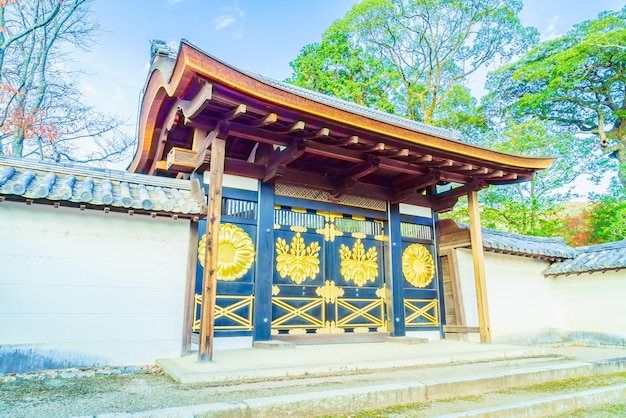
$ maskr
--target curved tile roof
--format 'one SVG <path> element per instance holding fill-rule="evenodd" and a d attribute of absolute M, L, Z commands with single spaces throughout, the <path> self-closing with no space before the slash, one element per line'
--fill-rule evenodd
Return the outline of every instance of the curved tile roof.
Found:
<path fill-rule="evenodd" d="M 114 211 L 127 211 L 163 215 L 177 215 L 183 217 L 193 217 L 201 214 L 201 206 L 190 196 L 191 181 L 129 173 L 119 171 L 87 167 L 79 167 L 26 160 L 12 157 L 0 156 L 0 197 L 53 203 L 57 202 L 72 206 L 106 207 Z"/>
<path fill-rule="evenodd" d="M 491 229 L 483 228 L 483 243 L 485 248 L 495 250 L 504 250 L 517 253 L 521 253 L 532 256 L 539 256 L 559 258 L 570 258 L 576 254 L 576 250 L 566 244 L 562 237 L 545 237 L 531 236 L 505 232 Z"/>
<path fill-rule="evenodd" d="M 422 147 L 424 152 L 435 152 L 465 160 L 469 163 L 496 165 L 504 169 L 523 170 L 518 175 L 546 168 L 552 164 L 553 158 L 523 157 L 477 147 L 464 142 L 457 131 L 435 127 L 351 103 L 238 69 L 204 52 L 187 41 L 182 39 L 175 60 L 172 60 L 172 50 L 168 49 L 154 60 L 144 90 L 139 122 L 139 148 L 128 170 L 136 172 L 155 172 L 154 161 L 162 158 L 156 131 L 161 128 L 159 120 L 175 100 L 192 100 L 185 94 L 192 90 L 198 77 L 220 86 L 225 90 L 261 102 L 266 106 L 279 108 L 307 115 L 316 120 L 339 124 L 350 130 L 366 131 L 372 135 L 381 135 L 412 147 Z"/>
<path fill-rule="evenodd" d="M 551 276 L 586 273 L 587 272 L 615 270 L 626 269 L 626 240 L 621 241 L 577 248 L 577 256 L 560 262 L 554 263 L 544 271 L 544 275 Z"/>
<path fill-rule="evenodd" d="M 567 259 L 577 256 L 577 250 L 567 245 L 562 237 L 542 237 L 525 235 L 501 231 L 482 227 L 483 245 L 485 249 L 493 251 L 546 259 Z M 460 223 L 458 225 L 463 228 L 469 229 L 469 225 Z"/>

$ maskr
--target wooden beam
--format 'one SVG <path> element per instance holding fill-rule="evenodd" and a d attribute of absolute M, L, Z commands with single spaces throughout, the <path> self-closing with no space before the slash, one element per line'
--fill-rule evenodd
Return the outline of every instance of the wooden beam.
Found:
<path fill-rule="evenodd" d="M 187 263 L 185 287 L 183 329 L 181 355 L 189 355 L 191 351 L 191 332 L 194 320 L 195 294 L 196 271 L 197 259 L 198 235 L 198 222 L 190 222 Z"/>
<path fill-rule="evenodd" d="M 200 89 L 190 101 L 182 100 L 178 101 L 178 106 L 181 110 L 186 120 L 193 119 L 199 115 L 208 105 L 212 99 L 213 85 L 206 80 L 198 78 L 197 81 L 200 85 Z"/>
<path fill-rule="evenodd" d="M 426 176 L 416 179 L 415 182 L 408 187 L 402 190 L 395 192 L 392 198 L 392 203 L 399 203 L 407 200 L 411 196 L 419 193 L 419 191 L 425 188 L 438 183 L 441 177 L 441 173 L 437 170 L 430 170 Z"/>
<path fill-rule="evenodd" d="M 385 153 L 384 155 L 389 158 L 401 158 L 408 157 L 410 153 L 409 149 L 407 148 L 403 148 L 395 151 Z"/>
<path fill-rule="evenodd" d="M 239 104 L 237 107 L 226 113 L 221 116 L 225 120 L 232 120 L 237 118 L 243 115 L 247 112 L 247 106 L 244 104 Z"/>
<path fill-rule="evenodd" d="M 222 188 L 225 158 L 225 139 L 217 138 L 212 142 L 211 151 L 209 185 L 209 193 L 206 223 L 206 243 L 205 262 L 203 274 L 202 293 L 202 303 L 198 359 L 199 363 L 212 361 L 213 357 L 214 327 L 214 316 L 216 300 L 217 273 L 218 263 L 218 247 L 222 200 Z"/>
<path fill-rule="evenodd" d="M 261 127 L 269 125 L 277 122 L 278 118 L 277 114 L 275 113 L 270 113 L 265 116 L 258 119 L 250 124 L 251 127 Z"/>
<path fill-rule="evenodd" d="M 167 155 L 166 164 L 166 170 L 171 171 L 189 173 L 195 170 L 196 166 L 197 152 L 189 149 L 176 147 L 172 147 Z"/>
<path fill-rule="evenodd" d="M 284 174 L 287 165 L 299 158 L 304 153 L 306 148 L 305 141 L 301 139 L 296 139 L 294 142 L 281 152 L 275 151 L 268 161 L 267 166 L 266 175 L 264 176 L 263 183 L 271 183 Z"/>
<path fill-rule="evenodd" d="M 468 208 L 470 220 L 470 233 L 476 292 L 481 343 L 491 343 L 491 338 L 490 321 L 488 305 L 486 282 L 482 233 L 480 219 L 478 199 L 478 194 L 476 189 L 468 193 Z"/>
<path fill-rule="evenodd" d="M 195 170 L 198 170 L 204 163 L 207 151 L 209 147 L 211 147 L 215 140 L 220 139 L 224 140 L 227 138 L 229 129 L 229 122 L 225 121 L 219 121 L 216 128 L 209 132 L 205 139 L 200 143 L 198 152 L 197 153 L 195 161 Z"/>
<path fill-rule="evenodd" d="M 445 192 L 433 196 L 438 200 L 442 200 L 441 201 L 458 198 L 472 191 L 481 189 L 487 186 L 484 181 L 476 179 L 472 179 L 470 182 L 462 186 L 454 188 Z"/>
<path fill-rule="evenodd" d="M 203 143 L 209 132 L 207 130 L 198 128 L 193 128 L 192 146 L 192 150 L 196 151 L 196 152 L 200 151 Z"/>
<path fill-rule="evenodd" d="M 285 130 L 280 131 L 276 131 L 273 133 L 280 134 L 291 134 L 304 131 L 306 125 L 305 122 L 300 120 L 295 122 L 291 125 Z"/>
<path fill-rule="evenodd" d="M 378 168 L 380 162 L 378 158 L 370 156 L 367 161 L 352 167 L 344 171 L 337 180 L 335 189 L 331 193 L 332 197 L 338 198 L 354 185 L 359 179 L 368 175 L 376 171 Z"/>
<path fill-rule="evenodd" d="M 304 138 L 306 139 L 325 139 L 329 137 L 330 133 L 330 129 L 324 127 L 319 130 L 313 135 L 309 137 Z"/>
<path fill-rule="evenodd" d="M 445 325 L 444 324 L 443 329 L 445 333 L 479 333 L 479 327 L 460 326 L 454 325 Z"/>

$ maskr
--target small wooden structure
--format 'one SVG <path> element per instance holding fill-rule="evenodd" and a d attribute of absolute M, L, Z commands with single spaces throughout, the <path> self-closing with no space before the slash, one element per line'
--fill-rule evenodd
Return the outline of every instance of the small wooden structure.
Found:
<path fill-rule="evenodd" d="M 173 177 L 203 176 L 208 195 L 206 233 L 201 260 L 204 265 L 201 294 L 199 358 L 211 359 L 214 327 L 218 318 L 234 320 L 231 332 L 252 336 L 255 341 L 268 340 L 273 336 L 328 333 L 388 332 L 397 337 L 417 329 L 441 330 L 438 268 L 436 214 L 451 209 L 460 197 L 469 194 L 473 240 L 481 240 L 476 192 L 489 185 L 529 181 L 537 170 L 548 168 L 553 159 L 514 156 L 465 144 L 457 132 L 411 121 L 232 68 L 183 40 L 176 56 L 157 48 L 143 97 L 139 125 L 139 146 L 130 171 Z M 476 284 L 481 290 L 481 336 L 489 342 L 489 327 L 480 250 L 476 250 Z M 227 264 L 241 261 L 239 270 L 232 276 L 223 274 Z M 220 223 L 228 236 L 242 236 L 236 244 L 221 236 Z M 187 302 L 191 330 L 194 304 L 189 294 Z M 231 302 L 218 302 L 221 286 Z M 242 312 L 231 307 L 233 299 L 246 308 Z M 219 253 L 218 245 L 227 245 L 231 254 Z M 233 186 L 223 187 L 226 175 Z"/>

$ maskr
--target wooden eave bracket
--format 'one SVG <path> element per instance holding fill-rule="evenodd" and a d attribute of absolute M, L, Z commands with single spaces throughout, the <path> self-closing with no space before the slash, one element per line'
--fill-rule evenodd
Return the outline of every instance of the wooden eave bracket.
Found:
<path fill-rule="evenodd" d="M 197 170 L 204 164 L 207 151 L 211 146 L 216 139 L 221 139 L 225 140 L 228 136 L 229 131 L 230 127 L 230 123 L 225 120 L 220 120 L 217 124 L 216 128 L 210 131 L 206 137 L 199 143 L 196 157 L 194 170 Z"/>
<path fill-rule="evenodd" d="M 222 117 L 225 120 L 233 120 L 243 115 L 247 112 L 247 106 L 244 104 L 239 104 L 238 106 L 230 111 L 223 114 Z"/>
<path fill-rule="evenodd" d="M 365 162 L 356 165 L 344 171 L 336 181 L 334 190 L 330 193 L 334 198 L 338 198 L 352 187 L 359 179 L 368 175 L 374 172 L 379 168 L 380 160 L 374 156 L 370 156 Z"/>
<path fill-rule="evenodd" d="M 391 199 L 392 203 L 400 203 L 406 200 L 415 195 L 419 194 L 420 191 L 428 187 L 436 184 L 440 181 L 441 177 L 441 172 L 438 170 L 429 170 L 426 176 L 416 179 L 416 182 L 412 184 L 408 187 L 398 191 L 394 193 Z"/>
<path fill-rule="evenodd" d="M 277 114 L 275 113 L 270 113 L 265 116 L 258 119 L 250 124 L 251 127 L 261 127 L 269 125 L 277 122 L 278 118 Z"/>
<path fill-rule="evenodd" d="M 283 151 L 278 152 L 277 150 L 268 161 L 266 165 L 266 172 L 262 183 L 271 183 L 283 176 L 287 165 L 299 158 L 306 150 L 306 141 L 302 139 L 297 139 Z"/>
<path fill-rule="evenodd" d="M 213 85 L 204 79 L 197 78 L 197 81 L 200 85 L 200 89 L 191 100 L 179 100 L 178 106 L 181 110 L 185 119 L 192 119 L 198 116 L 208 105 L 211 102 L 213 93 Z"/>
<path fill-rule="evenodd" d="M 457 187 L 451 190 L 432 196 L 435 201 L 434 210 L 439 213 L 451 210 L 456 204 L 459 198 L 473 191 L 479 190 L 487 187 L 487 183 L 483 180 L 479 179 L 472 179 L 471 181 L 463 186 Z"/>

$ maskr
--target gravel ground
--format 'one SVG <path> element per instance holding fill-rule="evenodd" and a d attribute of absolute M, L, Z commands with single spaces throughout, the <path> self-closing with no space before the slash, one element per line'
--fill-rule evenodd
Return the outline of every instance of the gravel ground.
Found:
<path fill-rule="evenodd" d="M 321 391 L 371 385 L 416 381 L 427 379 L 500 372 L 522 368 L 558 364 L 563 358 L 546 357 L 497 362 L 465 364 L 460 365 L 387 370 L 379 372 L 337 376 L 324 376 L 293 379 L 261 381 L 232 384 L 180 384 L 161 374 L 159 368 L 148 366 L 134 370 L 127 368 L 115 368 L 76 370 L 43 373 L 30 376 L 5 376 L 0 379 L 0 417 L 68 417 L 100 414 L 104 413 L 142 411 L 170 407 L 210 403 L 315 391 Z M 623 357 L 626 350 L 568 349 L 553 352 L 575 360 L 596 360 Z"/>

